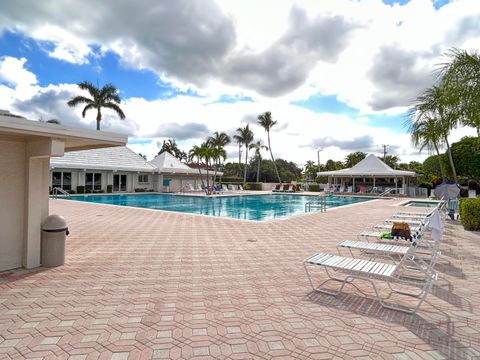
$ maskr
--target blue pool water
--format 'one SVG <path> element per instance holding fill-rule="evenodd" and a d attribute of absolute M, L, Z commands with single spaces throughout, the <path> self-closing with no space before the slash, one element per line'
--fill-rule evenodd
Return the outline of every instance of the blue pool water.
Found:
<path fill-rule="evenodd" d="M 439 202 L 437 201 L 410 201 L 408 202 L 403 204 L 402 206 L 407 206 L 424 207 L 434 207 L 438 206 Z"/>
<path fill-rule="evenodd" d="M 106 195 L 72 196 L 67 199 L 73 200 L 98 203 L 154 209 L 234 218 L 239 219 L 260 221 L 284 218 L 305 212 L 305 203 L 313 199 L 312 196 L 280 194 L 252 195 L 216 197 L 205 197 L 162 194 L 130 194 L 126 195 Z M 330 195 L 327 198 L 327 208 L 342 206 L 371 200 L 370 198 L 352 197 L 345 197 Z"/>

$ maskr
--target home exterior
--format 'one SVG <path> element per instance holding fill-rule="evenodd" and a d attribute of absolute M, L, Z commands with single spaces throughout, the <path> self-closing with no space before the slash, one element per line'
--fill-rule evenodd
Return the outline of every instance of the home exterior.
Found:
<path fill-rule="evenodd" d="M 111 148 L 95 149 L 84 151 L 71 152 L 60 158 L 52 159 L 50 166 L 51 171 L 50 188 L 60 188 L 66 191 L 73 193 L 116 192 L 133 192 L 136 190 L 152 190 L 156 191 L 158 187 L 158 178 L 155 167 L 151 165 L 140 156 L 125 146 Z"/>
<path fill-rule="evenodd" d="M 41 248 L 41 224 L 49 214 L 49 207 L 50 159 L 62 156 L 70 151 L 124 145 L 127 140 L 126 136 L 92 130 L 88 130 L 60 125 L 28 120 L 5 111 L 0 111 L 0 271 L 21 267 L 32 268 L 40 266 L 41 262 L 40 252 Z"/>
<path fill-rule="evenodd" d="M 50 166 L 50 189 L 60 188 L 71 193 L 123 193 L 143 191 L 164 192 L 183 192 L 198 188 L 206 183 L 207 175 L 206 171 L 191 168 L 167 152 L 162 153 L 149 162 L 127 147 L 123 146 L 111 148 L 95 149 L 84 151 L 78 151 L 67 153 L 64 157 L 52 159 Z M 213 179 L 213 172 L 209 172 L 209 177 Z"/>
<path fill-rule="evenodd" d="M 157 169 L 159 176 L 159 185 L 158 192 L 181 192 L 188 191 L 192 188 L 197 190 L 206 185 L 207 175 L 210 179 L 208 181 L 212 182 L 214 175 L 213 171 L 207 171 L 204 169 L 194 169 L 183 163 L 168 152 L 163 152 L 148 163 Z M 221 172 L 217 172 L 217 178 L 224 174 Z"/>

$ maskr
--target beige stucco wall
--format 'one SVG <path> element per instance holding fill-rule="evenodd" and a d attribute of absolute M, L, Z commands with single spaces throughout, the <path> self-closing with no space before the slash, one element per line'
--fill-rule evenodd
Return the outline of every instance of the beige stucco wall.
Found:
<path fill-rule="evenodd" d="M 0 173 L 0 271 L 14 268 L 22 266 L 22 253 L 24 237 L 24 221 L 25 199 L 24 191 L 25 183 L 25 171 L 26 167 L 25 158 L 25 143 L 18 141 L 4 141 L 0 140 Z"/>

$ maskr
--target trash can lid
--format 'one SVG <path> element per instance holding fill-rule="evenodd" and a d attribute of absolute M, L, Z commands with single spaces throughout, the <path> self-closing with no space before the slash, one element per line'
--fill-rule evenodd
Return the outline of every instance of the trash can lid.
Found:
<path fill-rule="evenodd" d="M 61 230 L 67 228 L 67 224 L 65 218 L 59 215 L 51 215 L 47 217 L 43 223 L 42 229 L 45 230 Z"/>

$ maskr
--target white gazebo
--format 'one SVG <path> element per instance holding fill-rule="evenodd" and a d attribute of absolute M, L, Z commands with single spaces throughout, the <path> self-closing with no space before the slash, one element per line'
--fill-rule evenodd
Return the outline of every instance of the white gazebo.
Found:
<path fill-rule="evenodd" d="M 417 173 L 410 171 L 396 170 L 391 168 L 373 154 L 369 154 L 368 156 L 351 168 L 333 171 L 325 171 L 316 173 L 319 176 L 328 176 L 328 188 L 333 187 L 343 191 L 356 192 L 357 187 L 361 193 L 376 189 L 378 190 L 389 188 L 401 189 L 401 193 L 406 193 L 406 189 L 409 184 L 411 179 L 415 179 Z"/>

